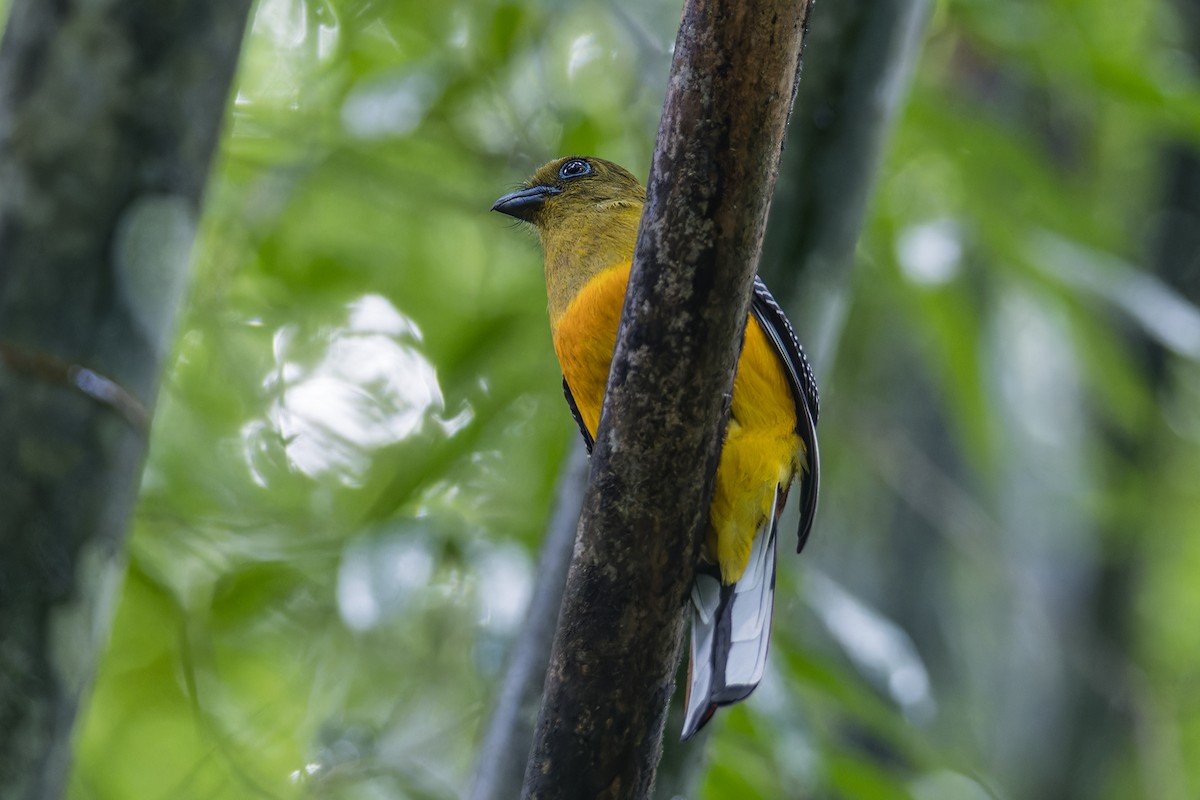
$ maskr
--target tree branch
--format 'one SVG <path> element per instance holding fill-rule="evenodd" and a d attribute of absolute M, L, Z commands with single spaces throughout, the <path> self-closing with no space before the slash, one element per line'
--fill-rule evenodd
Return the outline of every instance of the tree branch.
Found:
<path fill-rule="evenodd" d="M 236 63 L 251 0 L 215 3 L 198 0 L 100 0 L 83 4 L 22 0 L 14 4 L 0 46 L 0 382 L 0 741 L 0 796 L 7 798 L 59 798 L 69 770 L 70 733 L 80 700 L 90 685 L 100 644 L 106 639 L 112 598 L 121 574 L 121 551 L 145 447 L 145 409 L 152 407 L 161 362 L 169 347 L 204 186 Z"/>
<path fill-rule="evenodd" d="M 624 312 L 597 438 L 574 559 L 571 566 L 524 789 L 529 798 L 647 798 L 651 793 L 681 640 L 684 603 L 693 578 L 750 295 L 796 79 L 809 1 L 689 0 L 684 8 Z"/>
<path fill-rule="evenodd" d="M 896 112 L 901 108 L 928 14 L 929 0 L 842 0 L 821 4 L 813 16 L 807 37 L 802 81 L 796 98 L 772 206 L 759 272 L 788 310 L 819 376 L 828 375 L 835 358 L 837 340 L 848 304 L 855 249 L 875 181 L 883 146 L 893 127 Z M 667 735 L 658 771 L 655 796 L 662 799 L 692 796 L 704 765 L 698 738 L 711 732 L 711 725 L 686 743 Z M 682 717 L 682 703 L 672 702 L 671 715 Z M 668 719 L 668 732 L 680 724 Z"/>

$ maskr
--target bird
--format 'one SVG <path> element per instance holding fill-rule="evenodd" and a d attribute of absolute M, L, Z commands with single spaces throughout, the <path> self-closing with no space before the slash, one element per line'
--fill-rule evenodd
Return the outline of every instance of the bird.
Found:
<path fill-rule="evenodd" d="M 776 539 L 779 516 L 794 480 L 800 479 L 800 511 L 797 553 L 805 546 L 815 518 L 819 483 L 819 459 L 816 425 L 819 412 L 819 396 L 813 371 L 788 319 L 760 277 L 756 277 L 743 343 L 736 370 L 729 414 L 694 585 L 690 593 L 692 630 L 682 739 L 688 740 L 710 720 L 717 708 L 746 699 L 765 675 L 775 591 Z M 552 342 L 563 374 L 563 392 L 590 454 L 595 440 L 647 190 L 629 171 L 607 160 L 588 156 L 567 156 L 542 165 L 520 188 L 497 199 L 490 209 L 532 225 L 542 244 Z"/>

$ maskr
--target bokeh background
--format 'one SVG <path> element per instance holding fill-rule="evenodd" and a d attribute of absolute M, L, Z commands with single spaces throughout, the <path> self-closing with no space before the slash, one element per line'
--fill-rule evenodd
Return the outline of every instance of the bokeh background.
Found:
<path fill-rule="evenodd" d="M 763 269 L 801 331 L 821 379 L 824 491 L 818 525 L 803 558 L 782 557 L 771 673 L 750 701 L 719 715 L 696 781 L 698 798 L 1194 798 L 1200 795 L 1200 87 L 1196 0 L 818 2 Z M 109 649 L 80 725 L 70 797 L 79 800 L 251 798 L 453 798 L 465 792 L 513 640 L 525 616 L 556 483 L 578 436 L 563 401 L 547 328 L 539 251 L 532 235 L 486 209 L 541 162 L 570 152 L 603 156 L 647 173 L 681 3 L 466 0 L 261 0 L 253 18 L 193 260 L 191 291 L 162 390 Z M 909 19 L 907 37 L 874 46 L 868 20 L 886 6 Z"/>

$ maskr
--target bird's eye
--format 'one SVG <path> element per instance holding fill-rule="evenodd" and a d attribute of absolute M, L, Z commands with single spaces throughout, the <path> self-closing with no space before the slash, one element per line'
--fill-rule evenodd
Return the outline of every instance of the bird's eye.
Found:
<path fill-rule="evenodd" d="M 582 159 L 572 159 L 567 161 L 560 167 L 559 174 L 561 179 L 569 179 L 589 174 L 592 172 L 592 167 L 588 162 Z"/>

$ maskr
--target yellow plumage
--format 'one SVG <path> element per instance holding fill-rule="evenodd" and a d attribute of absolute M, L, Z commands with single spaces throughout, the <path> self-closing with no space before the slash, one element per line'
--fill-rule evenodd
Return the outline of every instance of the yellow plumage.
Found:
<path fill-rule="evenodd" d="M 777 513 L 797 472 L 806 467 L 810 472 L 802 499 L 800 539 L 802 545 L 816 509 L 816 391 L 808 365 L 787 321 L 765 287 L 758 283 L 733 386 L 730 417 L 719 461 L 701 558 L 718 568 L 699 571 L 693 591 L 693 637 L 684 737 L 690 736 L 710 718 L 716 706 L 739 701 L 754 689 L 764 673 L 773 601 Z M 542 243 L 553 344 L 581 427 L 595 440 L 622 311 L 646 192 L 626 170 L 601 159 L 572 157 L 551 162 L 538 170 L 523 189 L 500 198 L 492 208 L 533 224 Z"/>
<path fill-rule="evenodd" d="M 716 476 L 704 557 L 719 565 L 723 582 L 737 582 L 745 569 L 753 537 L 771 512 L 776 485 L 788 486 L 798 466 L 797 456 L 802 446 L 796 431 L 796 409 L 780 360 L 771 348 L 756 320 L 749 318 L 744 346 L 735 377 L 731 414 Z M 582 285 L 552 325 L 554 348 L 586 429 L 595 438 L 631 265 L 625 260 L 600 271 Z"/>

